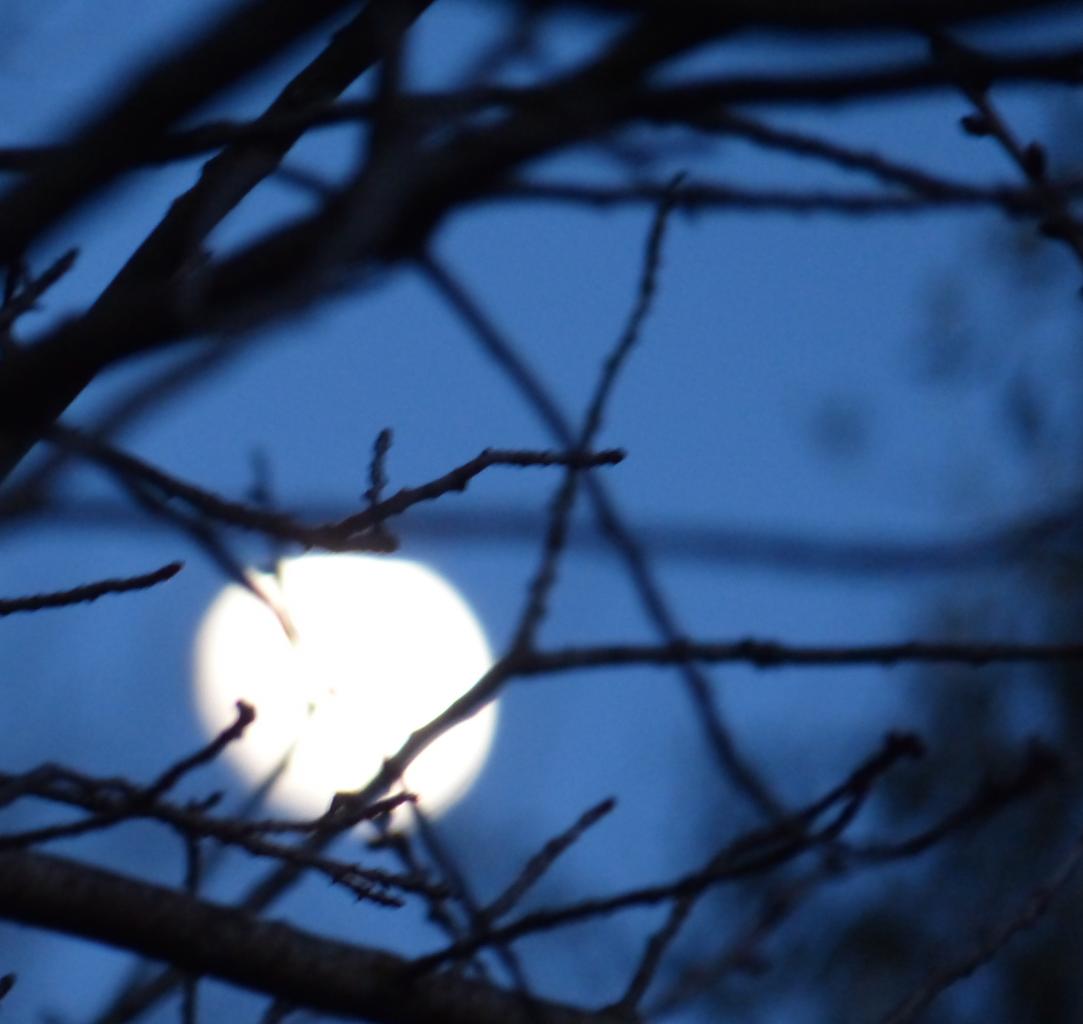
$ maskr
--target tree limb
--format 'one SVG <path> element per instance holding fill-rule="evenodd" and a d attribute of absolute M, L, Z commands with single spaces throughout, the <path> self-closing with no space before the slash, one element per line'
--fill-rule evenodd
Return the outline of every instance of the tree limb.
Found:
<path fill-rule="evenodd" d="M 91 866 L 43 854 L 0 853 L 0 915 L 7 919 L 101 942 L 163 960 L 192 973 L 208 975 L 309 1009 L 387 1024 L 600 1024 L 617 1019 L 542 1000 L 528 1000 L 498 988 L 452 975 L 414 976 L 409 961 L 374 949 L 328 940 L 283 923 L 263 920 L 239 910 Z"/>

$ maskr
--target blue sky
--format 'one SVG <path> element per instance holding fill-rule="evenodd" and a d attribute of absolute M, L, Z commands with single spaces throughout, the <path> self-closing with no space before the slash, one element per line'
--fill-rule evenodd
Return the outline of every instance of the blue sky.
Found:
<path fill-rule="evenodd" d="M 1061 495 L 1055 466 L 1042 478 L 1003 451 L 1001 380 L 1025 331 L 1038 358 L 1056 366 L 1074 309 L 1070 269 L 1041 312 L 1014 322 L 992 271 L 981 270 L 996 239 L 989 215 L 943 215 L 875 220 L 724 214 L 672 219 L 657 306 L 614 398 L 601 440 L 630 453 L 605 479 L 631 522 L 790 531 L 837 540 L 952 538 L 1044 508 Z M 401 269 L 357 295 L 344 295 L 268 330 L 245 358 L 123 437 L 123 445 L 183 476 L 235 496 L 248 484 L 252 449 L 269 454 L 277 497 L 288 507 L 350 507 L 362 488 L 370 443 L 381 427 L 393 427 L 392 486 L 423 482 L 489 447 L 549 446 L 551 438 L 416 272 Z M 712 779 L 694 719 L 672 673 L 624 670 L 516 683 L 505 696 L 497 747 L 479 786 L 440 826 L 482 892 L 495 892 L 542 842 L 603 796 L 617 795 L 619 810 L 564 861 L 541 890 L 546 901 L 665 878 L 685 867 L 704 839 L 720 840 L 744 814 L 725 791 L 710 794 L 723 820 L 706 822 L 698 812 Z M 203 740 L 188 695 L 191 635 L 222 579 L 184 540 L 133 521 L 118 531 L 88 525 L 15 532 L 1 539 L 0 587 L 12 596 L 150 568 L 180 555 L 188 564 L 180 578 L 149 594 L 3 622 L 0 669 L 9 682 L 4 770 L 23 770 L 45 759 L 144 778 Z M 594 212 L 527 205 L 479 207 L 447 223 L 434 249 L 461 276 L 573 417 L 579 414 L 632 301 L 650 211 Z M 0 145 L 46 139 L 87 111 L 130 70 L 215 4 L 150 5 L 114 0 L 89 5 L 58 1 L 10 4 L 0 15 Z M 756 635 L 810 643 L 908 638 L 940 579 L 804 575 L 696 559 L 659 561 L 656 571 L 687 634 L 708 639 Z M 906 671 L 784 672 L 713 671 L 733 728 L 791 801 L 809 798 L 865 752 L 885 730 L 908 722 Z M 971 179 L 1014 180 L 993 146 L 958 132 L 961 99 L 941 97 L 821 111 L 765 111 L 766 118 Z M 42 263 L 78 243 L 81 259 L 32 324 L 34 331 L 88 303 L 198 170 L 196 162 L 132 175 L 104 202 L 47 240 L 33 257 Z M 0 967 L 20 972 L 10 1011 L 19 1020 L 45 1009 L 74 1021 L 112 992 L 126 959 L 85 945 L 0 929 Z M 440 570 L 472 601 L 496 647 L 508 641 L 539 546 L 408 532 L 405 553 Z M 645 639 L 650 635 L 622 569 L 608 553 L 590 550 L 567 561 L 542 638 L 555 644 Z M 583 957 L 583 949 L 633 950 L 646 917 L 631 915 L 572 933 L 590 943 L 540 941 L 523 946 L 537 987 L 570 1000 L 615 995 L 624 979 L 618 956 Z M 419 912 L 370 911 L 313 882 L 286 900 L 282 912 L 356 938 L 414 952 L 433 943 Z M 919 344 L 938 285 L 957 276 L 983 371 L 957 387 L 922 381 Z M 489 6 L 441 3 L 424 21 L 409 72 L 424 85 L 445 82 L 492 25 Z M 689 173 L 757 184 L 840 186 L 867 183 L 733 141 L 688 156 Z M 556 473 L 495 470 L 446 503 L 464 511 L 509 507 L 539 512 L 559 481 Z M 72 852 L 139 870 L 160 857 L 162 878 L 179 871 L 179 848 L 156 831 L 133 827 L 100 836 Z M 220 253 L 311 201 L 293 186 L 275 180 L 260 188 L 210 241 Z M 349 169 L 350 129 L 334 129 L 301 145 L 289 164 L 331 178 Z M 860 428 L 856 453 L 833 456 L 815 443 L 813 427 L 833 402 Z M 74 406 L 70 421 L 83 423 L 154 364 L 145 360 L 111 373 Z M 218 112 L 254 115 L 304 54 L 298 52 Z M 716 68 L 787 65 L 787 45 L 766 39 L 731 65 L 726 47 L 701 59 Z M 577 155 L 552 162 L 553 176 L 611 174 L 602 157 Z M 1044 131 L 1046 115 L 1024 95 L 1005 105 L 1020 127 Z M 211 884 L 216 896 L 236 894 L 253 866 L 239 859 Z M 562 27 L 554 53 L 562 60 L 596 30 L 576 21 Z M 67 485 L 74 494 L 111 494 L 92 472 L 76 471 Z M 824 61 L 872 59 L 875 51 L 826 45 Z M 196 787 L 238 784 L 219 766 Z M 237 550 L 259 558 L 262 546 L 242 537 Z"/>

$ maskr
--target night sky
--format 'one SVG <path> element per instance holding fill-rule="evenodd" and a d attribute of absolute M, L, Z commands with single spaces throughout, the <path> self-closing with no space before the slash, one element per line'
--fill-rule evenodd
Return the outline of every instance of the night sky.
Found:
<path fill-rule="evenodd" d="M 638 527 L 662 588 L 686 636 L 710 640 L 752 636 L 806 643 L 900 641 L 932 628 L 934 602 L 988 570 L 882 572 L 860 562 L 824 567 L 765 557 L 754 539 L 793 538 L 831 545 L 934 545 L 975 536 L 1056 505 L 1072 482 L 1053 459 L 1037 468 L 1004 441 L 1005 392 L 1021 367 L 1056 382 L 1071 362 L 1077 271 L 1059 251 L 1045 260 L 1047 286 L 1027 308 L 1009 286 L 1011 226 L 977 210 L 869 217 L 729 211 L 672 216 L 665 244 L 658 299 L 609 407 L 599 444 L 627 450 L 623 465 L 598 471 L 628 523 Z M 424 482 L 490 447 L 551 448 L 555 440 L 419 270 L 402 265 L 237 342 L 240 355 L 118 436 L 122 447 L 200 485 L 240 499 L 253 484 L 253 453 L 263 453 L 276 502 L 302 516 L 343 516 L 358 506 L 376 433 L 392 427 L 391 488 Z M 618 809 L 552 870 L 529 906 L 668 879 L 696 862 L 697 852 L 753 822 L 746 804 L 718 781 L 694 713 L 673 671 L 623 668 L 516 681 L 502 697 L 498 742 L 477 787 L 435 826 L 479 893 L 492 897 L 543 842 L 604 796 L 617 796 Z M 96 470 L 71 467 L 59 484 L 68 514 L 4 527 L 0 577 L 3 595 L 33 593 L 185 559 L 182 575 L 154 591 L 1 622 L 5 772 L 50 760 L 143 780 L 205 741 L 190 696 L 193 632 L 224 576 L 189 540 L 146 519 Z M 651 208 L 598 211 L 510 201 L 468 208 L 441 226 L 432 251 L 465 285 L 576 423 L 634 300 Z M 218 4 L 7 2 L 0 16 L 0 145 L 46 141 L 74 124 L 131 72 Z M 911 669 L 778 670 L 710 669 L 722 708 L 742 747 L 789 802 L 809 801 L 871 750 L 886 730 L 914 724 Z M 510 641 L 539 552 L 558 469 L 497 469 L 397 525 L 405 555 L 437 569 L 470 600 L 498 652 Z M 1015 182 L 1013 170 L 992 145 L 958 131 L 964 100 L 946 93 L 844 106 L 761 110 L 764 118 L 970 181 Z M 82 250 L 75 269 L 22 328 L 28 338 L 87 305 L 198 171 L 198 160 L 132 174 L 29 254 L 38 267 L 75 243 Z M 12 1019 L 86 1020 L 120 985 L 130 958 L 89 945 L 7 927 L 0 929 L 0 968 L 20 974 L 8 1008 Z M 540 642 L 551 646 L 655 639 L 622 566 L 593 531 L 584 500 Z M 615 999 L 653 911 L 637 911 L 521 944 L 532 983 L 556 999 Z M 642 174 L 794 189 L 870 190 L 868 179 L 725 138 L 671 149 Z M 369 909 L 316 879 L 300 886 L 274 912 L 349 938 L 414 953 L 440 945 L 421 909 Z M 494 5 L 441 3 L 422 19 L 405 67 L 410 84 L 435 87 L 456 79 L 504 23 Z M 183 871 L 181 847 L 163 830 L 133 824 L 57 850 L 173 883 Z M 263 184 L 209 239 L 219 256 L 315 201 L 285 174 Z M 358 132 L 349 126 L 314 132 L 284 165 L 332 184 L 351 172 Z M 149 373 L 194 353 L 194 343 L 113 370 L 74 404 L 66 422 L 85 425 Z M 765 37 L 752 45 L 723 44 L 679 70 L 792 68 L 795 42 Z M 200 117 L 255 115 L 322 41 L 319 37 Z M 589 149 L 547 161 L 536 174 L 606 183 L 624 173 L 611 154 Z M 838 39 L 823 43 L 824 66 L 922 55 L 920 44 L 880 47 Z M 590 21 L 559 21 L 540 60 L 566 63 L 604 31 Z M 1020 133 L 1051 131 L 1058 93 L 1039 101 L 1017 89 L 1004 102 Z M 211 896 L 234 899 L 259 868 L 230 854 L 207 884 Z M 221 763 L 188 780 L 190 795 L 221 787 L 239 804 L 244 786 Z M 243 1019 L 258 1019 L 258 1004 L 208 985 L 206 1008 L 240 1005 Z M 229 534 L 230 550 L 253 565 L 271 555 L 260 538 Z M 1074 394 L 1065 383 L 1048 414 L 1070 416 Z M 45 818 L 29 807 L 10 816 L 20 826 Z"/>

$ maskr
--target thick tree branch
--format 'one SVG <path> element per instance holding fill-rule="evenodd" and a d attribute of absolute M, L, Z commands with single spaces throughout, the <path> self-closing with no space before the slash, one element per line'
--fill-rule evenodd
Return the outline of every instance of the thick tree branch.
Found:
<path fill-rule="evenodd" d="M 385 1024 L 601 1024 L 617 1019 L 542 1000 L 528 1000 L 494 987 L 450 975 L 416 976 L 409 962 L 378 950 L 327 940 L 283 923 L 261 920 L 242 911 L 66 859 L 39 854 L 0 853 L 0 917 L 101 942 L 167 962 L 192 973 L 211 976 L 313 1010 Z"/>
<path fill-rule="evenodd" d="M 101 370 L 124 358 L 203 332 L 258 322 L 313 301 L 330 286 L 327 263 L 329 251 L 339 262 L 355 266 L 412 254 L 452 207 L 476 194 L 522 161 L 597 133 L 622 108 L 630 92 L 651 69 L 702 41 L 702 26 L 672 26 L 651 21 L 631 29 L 598 58 L 558 82 L 545 103 L 509 117 L 490 130 L 464 133 L 434 152 L 420 154 L 390 175 L 379 175 L 379 216 L 344 238 L 343 225 L 357 222 L 359 183 L 314 216 L 280 230 L 215 267 L 179 284 L 152 278 L 138 287 L 119 289 L 114 299 L 96 304 L 86 315 L 65 325 L 6 363 L 0 376 L 0 479 L 7 475 L 41 433 Z M 5 210 L 0 203 L 0 227 Z"/>
<path fill-rule="evenodd" d="M 559 151 L 584 140 L 606 136 L 631 119 L 687 121 L 740 99 L 741 83 L 694 82 L 657 91 L 643 88 L 646 75 L 672 58 L 707 41 L 725 29 L 722 19 L 705 17 L 686 21 L 648 20 L 627 33 L 601 57 L 539 91 L 491 128 L 467 130 L 397 166 L 393 180 L 381 181 L 380 217 L 356 238 L 342 239 L 342 226 L 359 200 L 353 193 L 339 197 L 318 214 L 280 230 L 179 286 L 153 276 L 97 305 L 87 315 L 61 327 L 4 366 L 0 379 L 0 476 L 6 475 L 44 427 L 49 425 L 98 372 L 121 359 L 206 331 L 258 322 L 314 300 L 332 284 L 321 276 L 331 246 L 348 266 L 360 267 L 413 255 L 450 210 L 490 193 L 509 173 L 533 158 Z M 929 63 L 918 68 L 888 69 L 869 76 L 859 72 L 804 84 L 808 96 L 822 100 L 900 88 L 900 83 L 943 82 L 950 73 Z M 1064 73 L 1078 82 L 1083 55 L 1063 55 Z M 786 99 L 766 82 L 763 99 Z"/>
<path fill-rule="evenodd" d="M 47 163 L 0 199 L 0 263 L 17 257 L 48 228 L 138 159 L 138 154 L 161 138 L 174 122 L 257 68 L 345 7 L 348 0 L 310 0 L 300 5 L 291 0 L 246 1 L 235 5 L 225 16 L 195 40 L 184 45 L 135 80 L 111 105 L 89 123 Z"/>
<path fill-rule="evenodd" d="M 86 315 L 54 332 L 54 344 L 4 366 L 0 379 L 0 390 L 8 389 L 7 413 L 0 417 L 0 480 L 36 440 L 40 428 L 51 423 L 103 368 L 124 350 L 134 325 L 146 317 L 156 345 L 201 329 L 188 298 L 178 297 L 172 278 L 198 251 L 209 232 L 260 182 L 272 173 L 305 129 L 298 125 L 260 141 L 242 140 L 207 162 L 197 183 L 175 201 L 167 215 L 140 246 Z M 184 113 L 186 97 L 191 104 L 204 99 L 345 5 L 342 0 L 297 5 L 288 0 L 258 5 L 247 3 L 206 36 L 155 69 L 73 142 L 58 148 L 36 168 L 33 176 L 0 199 L 0 234 L 6 234 L 1 250 L 11 259 L 57 217 L 121 171 L 141 163 L 160 145 L 170 124 L 167 112 Z M 273 121 L 326 105 L 382 56 L 387 44 L 410 26 L 432 0 L 372 0 L 353 21 L 337 32 L 323 52 L 286 86 L 265 115 Z M 206 61 L 222 62 L 219 76 L 205 72 Z M 170 102 L 154 106 L 152 100 L 164 89 Z"/>

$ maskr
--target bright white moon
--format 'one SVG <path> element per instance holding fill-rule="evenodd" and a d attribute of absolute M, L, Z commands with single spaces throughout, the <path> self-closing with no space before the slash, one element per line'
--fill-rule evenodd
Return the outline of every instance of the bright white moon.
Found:
<path fill-rule="evenodd" d="M 448 583 L 426 567 L 403 559 L 357 555 L 310 555 L 282 561 L 277 576 L 257 577 L 292 622 L 296 635 L 291 643 L 277 617 L 260 601 L 236 584 L 226 587 L 207 611 L 198 632 L 195 655 L 196 704 L 207 729 L 215 734 L 235 720 L 237 699 L 254 705 L 258 715 L 241 740 L 227 747 L 226 754 L 255 786 L 263 782 L 292 748 L 288 766 L 269 796 L 288 814 L 314 818 L 326 810 L 335 792 L 362 787 L 414 729 L 432 719 L 475 683 L 494 662 L 480 624 L 466 603 Z M 429 813 L 439 813 L 466 791 L 482 767 L 494 732 L 496 713 L 493 703 L 434 742 L 407 770 L 405 784 Z"/>

